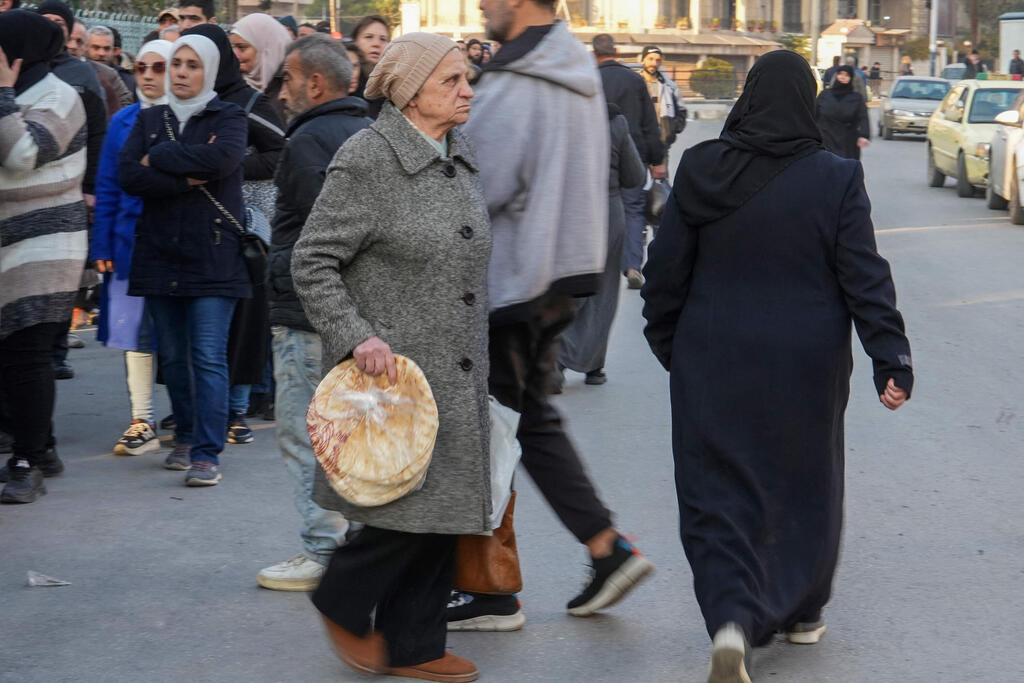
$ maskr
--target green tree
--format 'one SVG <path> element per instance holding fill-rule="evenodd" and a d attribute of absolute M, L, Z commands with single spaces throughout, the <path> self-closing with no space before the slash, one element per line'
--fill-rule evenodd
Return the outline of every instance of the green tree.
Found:
<path fill-rule="evenodd" d="M 729 62 L 709 56 L 690 76 L 690 87 L 699 94 L 708 99 L 731 99 L 736 97 L 737 91 L 737 85 L 735 69 Z"/>
<path fill-rule="evenodd" d="M 810 40 L 808 36 L 800 34 L 787 33 L 780 36 L 778 40 L 786 49 L 798 53 L 806 59 L 810 61 Z"/>

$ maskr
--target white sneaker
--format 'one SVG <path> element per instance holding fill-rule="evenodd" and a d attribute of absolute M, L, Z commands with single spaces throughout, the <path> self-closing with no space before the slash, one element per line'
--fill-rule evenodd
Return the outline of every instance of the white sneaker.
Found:
<path fill-rule="evenodd" d="M 711 663 L 707 683 L 752 683 L 746 665 L 750 654 L 746 638 L 740 627 L 732 621 L 718 629 L 713 640 Z"/>
<path fill-rule="evenodd" d="M 259 572 L 257 579 L 258 585 L 271 590 L 305 592 L 315 590 L 319 584 L 325 570 L 325 566 L 300 554 L 280 563 L 266 568 Z"/>

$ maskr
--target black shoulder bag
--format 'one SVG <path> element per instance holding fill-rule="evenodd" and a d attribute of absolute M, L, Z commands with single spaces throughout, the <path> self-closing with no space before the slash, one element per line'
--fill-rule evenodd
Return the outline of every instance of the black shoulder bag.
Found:
<path fill-rule="evenodd" d="M 267 247 L 261 239 L 253 232 L 245 228 L 212 194 L 204 185 L 193 186 L 204 194 L 218 210 L 240 233 L 240 241 L 241 253 L 253 286 L 261 286 L 265 283 L 268 257 Z M 176 137 L 171 126 L 167 110 L 164 110 L 163 117 L 166 131 L 171 141 L 176 141 Z"/>

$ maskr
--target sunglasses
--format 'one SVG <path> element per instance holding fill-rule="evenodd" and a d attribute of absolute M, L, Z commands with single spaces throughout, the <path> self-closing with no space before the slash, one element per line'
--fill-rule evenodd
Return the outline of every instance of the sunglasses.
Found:
<path fill-rule="evenodd" d="M 159 61 L 150 65 L 140 62 L 136 63 L 135 68 L 136 73 L 141 74 L 139 75 L 145 74 L 148 69 L 152 69 L 153 73 L 157 75 L 165 73 L 167 63 Z"/>

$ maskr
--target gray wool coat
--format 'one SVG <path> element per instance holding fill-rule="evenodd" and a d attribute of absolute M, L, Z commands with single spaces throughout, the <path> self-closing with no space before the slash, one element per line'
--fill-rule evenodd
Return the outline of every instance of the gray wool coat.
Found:
<path fill-rule="evenodd" d="M 346 358 L 358 344 L 375 335 L 389 344 L 394 352 L 412 358 L 424 372 L 436 400 L 440 422 L 433 454 L 422 489 L 378 508 L 355 506 L 337 495 L 319 470 L 312 498 L 324 508 L 340 511 L 349 519 L 381 528 L 413 533 L 472 534 L 488 531 L 491 497 L 489 484 L 488 331 L 487 271 L 491 243 L 488 217 L 473 150 L 457 129 L 448 134 L 450 160 L 446 160 L 390 102 L 372 126 L 352 136 L 331 161 L 322 190 L 296 244 L 292 260 L 292 277 L 307 316 L 322 338 L 327 369 Z"/>

